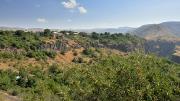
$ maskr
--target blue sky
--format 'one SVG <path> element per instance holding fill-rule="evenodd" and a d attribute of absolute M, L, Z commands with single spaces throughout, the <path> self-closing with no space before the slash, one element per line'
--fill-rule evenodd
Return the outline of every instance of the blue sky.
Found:
<path fill-rule="evenodd" d="M 56 28 L 61 29 L 80 28 L 93 28 L 116 27 L 123 27 L 127 26 L 132 27 L 136 27 L 140 26 L 144 24 L 157 23 L 168 21 L 180 21 L 180 0 L 0 0 L 0 26 L 19 27 L 32 28 Z"/>

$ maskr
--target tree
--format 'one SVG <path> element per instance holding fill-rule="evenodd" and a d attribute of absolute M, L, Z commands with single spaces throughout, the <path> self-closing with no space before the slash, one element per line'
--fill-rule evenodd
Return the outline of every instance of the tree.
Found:
<path fill-rule="evenodd" d="M 88 36 L 87 33 L 83 32 L 80 32 L 79 35 L 81 35 L 83 37 L 87 37 Z"/>
<path fill-rule="evenodd" d="M 99 34 L 95 32 L 92 33 L 92 38 L 94 39 L 98 39 L 99 38 Z"/>
<path fill-rule="evenodd" d="M 5 32 L 4 31 L 0 31 L 0 35 L 5 35 Z"/>
<path fill-rule="evenodd" d="M 22 36 L 24 32 L 23 30 L 17 30 L 15 33 L 15 35 L 20 36 Z"/>
<path fill-rule="evenodd" d="M 109 37 L 110 35 L 110 33 L 108 32 L 106 32 L 104 33 L 105 37 Z"/>
<path fill-rule="evenodd" d="M 45 29 L 44 32 L 44 36 L 50 36 L 51 34 L 51 30 L 49 29 Z"/>

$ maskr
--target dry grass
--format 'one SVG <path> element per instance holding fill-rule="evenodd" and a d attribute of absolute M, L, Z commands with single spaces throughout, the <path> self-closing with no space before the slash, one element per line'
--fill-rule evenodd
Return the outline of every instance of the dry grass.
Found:
<path fill-rule="evenodd" d="M 19 97 L 9 95 L 9 94 L 2 92 L 0 92 L 0 101 L 19 101 L 21 100 L 17 98 Z"/>

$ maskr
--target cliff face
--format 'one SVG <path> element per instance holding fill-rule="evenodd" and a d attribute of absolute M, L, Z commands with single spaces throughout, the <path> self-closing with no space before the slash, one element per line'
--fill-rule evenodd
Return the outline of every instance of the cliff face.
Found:
<path fill-rule="evenodd" d="M 174 54 L 172 56 L 172 60 L 178 63 L 180 63 L 180 46 L 177 45 L 175 49 Z"/>
<path fill-rule="evenodd" d="M 175 47 L 175 46 L 177 43 L 165 41 L 159 40 L 155 41 L 147 41 L 145 44 L 145 52 L 148 53 L 154 53 L 160 56 L 167 57 L 171 56 L 171 54 L 173 54 Z"/>
<path fill-rule="evenodd" d="M 180 63 L 180 56 L 176 55 L 173 54 L 172 57 L 172 61 L 177 62 L 175 63 Z"/>
<path fill-rule="evenodd" d="M 136 35 L 143 38 L 147 40 L 145 43 L 145 52 L 148 53 L 153 53 L 160 56 L 165 57 L 166 57 L 173 60 L 174 61 L 178 61 L 178 55 L 175 55 L 173 54 L 175 50 L 176 46 L 176 45 L 180 45 L 180 22 L 163 22 L 165 23 L 156 24 L 152 24 L 144 25 L 136 29 L 129 33 Z"/>
<path fill-rule="evenodd" d="M 66 42 L 62 40 L 61 41 L 59 40 L 57 41 L 52 41 L 46 42 L 42 44 L 41 43 L 40 49 L 43 50 L 52 50 L 61 51 L 66 49 L 67 47 L 68 49 L 68 44 L 66 44 Z"/>
<path fill-rule="evenodd" d="M 115 49 L 116 49 L 123 52 L 130 52 L 138 50 L 144 50 L 144 48 L 143 44 L 116 44 L 118 45 L 114 44 L 109 44 L 105 46 L 108 48 Z"/>
<path fill-rule="evenodd" d="M 177 50 L 176 46 L 179 45 L 180 45 L 180 42 L 179 41 L 175 42 L 175 41 L 159 40 L 151 40 L 150 42 L 150 40 L 146 42 L 145 45 L 145 52 L 148 53 L 153 53 L 160 56 L 169 58 L 170 59 L 175 62 L 176 62 L 180 63 L 179 59 L 180 57 L 180 55 L 174 54 L 175 52 L 176 54 L 175 50 Z"/>
<path fill-rule="evenodd" d="M 45 50 L 58 51 L 63 52 L 61 51 L 66 51 L 72 49 L 77 49 L 82 47 L 83 46 L 77 43 L 72 40 L 61 38 L 63 39 L 53 40 L 49 40 L 44 42 L 40 45 L 40 49 L 43 50 Z"/>

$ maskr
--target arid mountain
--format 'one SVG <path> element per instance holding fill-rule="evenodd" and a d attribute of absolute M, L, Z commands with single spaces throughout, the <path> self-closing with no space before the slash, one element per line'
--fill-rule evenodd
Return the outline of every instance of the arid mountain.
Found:
<path fill-rule="evenodd" d="M 149 40 L 160 39 L 165 39 L 172 40 L 172 39 L 180 37 L 180 22 L 163 22 L 165 23 L 156 24 L 152 24 L 144 25 L 130 32 L 130 33 L 144 38 Z"/>
<path fill-rule="evenodd" d="M 163 22 L 165 23 L 161 23 L 161 25 L 168 29 L 171 33 L 177 37 L 180 37 L 180 22 Z"/>
<path fill-rule="evenodd" d="M 165 23 L 155 24 L 144 25 L 138 28 L 131 32 L 131 34 L 136 35 L 140 37 L 142 37 L 146 39 L 147 40 L 145 44 L 145 51 L 148 53 L 154 53 L 160 56 L 166 57 L 171 59 L 176 62 L 180 62 L 178 58 L 180 58 L 180 57 L 176 55 L 177 56 L 173 55 L 176 49 L 176 46 L 179 45 L 180 45 L 180 22 L 163 22 Z"/>

